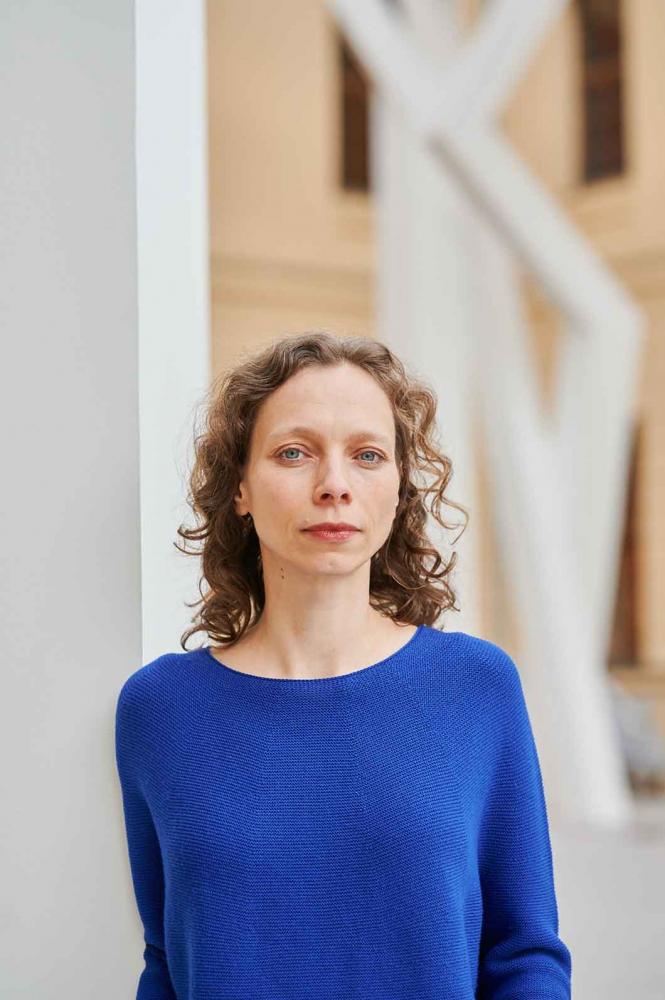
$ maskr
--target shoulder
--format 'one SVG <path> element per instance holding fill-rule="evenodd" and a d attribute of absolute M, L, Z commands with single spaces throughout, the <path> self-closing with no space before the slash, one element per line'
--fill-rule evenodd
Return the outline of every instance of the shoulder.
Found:
<path fill-rule="evenodd" d="M 141 665 L 127 676 L 119 689 L 116 700 L 116 719 L 119 720 L 141 714 L 168 702 L 170 694 L 177 688 L 177 681 L 184 667 L 194 653 L 190 652 L 167 652 Z"/>
<path fill-rule="evenodd" d="M 513 659 L 505 649 L 489 640 L 463 631 L 448 631 L 430 626 L 424 626 L 425 631 L 431 645 L 431 652 L 447 657 L 465 669 L 472 677 L 490 682 L 505 683 L 512 683 L 519 678 L 519 672 Z"/>
<path fill-rule="evenodd" d="M 178 706 L 183 703 L 183 683 L 195 652 L 165 653 L 145 663 L 130 673 L 121 685 L 117 696 L 115 710 L 115 740 L 117 761 L 122 774 L 141 763 L 143 769 L 158 769 L 163 755 L 166 739 L 178 739 Z"/>
<path fill-rule="evenodd" d="M 447 631 L 426 625 L 428 659 L 445 682 L 446 694 L 451 695 L 453 690 L 458 691 L 465 701 L 471 701 L 475 706 L 505 704 L 520 698 L 522 691 L 520 673 L 514 660 L 506 650 L 490 640 L 462 631 Z"/>

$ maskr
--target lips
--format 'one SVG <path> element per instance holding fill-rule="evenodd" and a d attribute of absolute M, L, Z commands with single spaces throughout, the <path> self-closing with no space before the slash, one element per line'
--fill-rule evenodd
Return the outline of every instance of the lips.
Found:
<path fill-rule="evenodd" d="M 360 530 L 355 525 L 339 522 L 325 522 L 318 524 L 312 525 L 305 529 L 307 531 L 346 531 L 344 532 Z"/>

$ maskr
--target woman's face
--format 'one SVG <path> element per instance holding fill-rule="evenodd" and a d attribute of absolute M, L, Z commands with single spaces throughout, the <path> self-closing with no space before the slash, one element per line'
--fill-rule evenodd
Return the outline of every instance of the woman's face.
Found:
<path fill-rule="evenodd" d="M 395 425 L 389 398 L 370 375 L 353 364 L 344 363 L 334 367 L 309 367 L 298 372 L 271 394 L 260 408 L 252 433 L 249 455 L 235 508 L 240 515 L 251 513 L 260 543 L 264 572 L 274 558 L 309 573 L 350 572 L 367 562 L 384 543 L 390 532 L 398 503 L 400 477 L 395 455 Z M 350 523 L 358 528 L 346 541 L 324 539 L 304 530 L 309 526 L 325 521 Z"/>

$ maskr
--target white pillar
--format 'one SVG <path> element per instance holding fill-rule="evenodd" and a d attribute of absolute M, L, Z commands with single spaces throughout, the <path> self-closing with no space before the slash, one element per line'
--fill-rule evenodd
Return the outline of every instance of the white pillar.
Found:
<path fill-rule="evenodd" d="M 200 0 L 138 0 L 136 7 L 136 129 L 138 260 L 139 347 L 143 656 L 146 661 L 169 649 L 179 649 L 179 639 L 194 612 L 183 603 L 198 598 L 199 560 L 179 553 L 172 542 L 182 543 L 175 530 L 181 522 L 194 523 L 184 500 L 187 490 L 186 474 L 191 454 L 194 407 L 208 385 L 210 351 L 205 4 Z M 189 648 L 205 639 L 199 632 L 189 641 Z"/>
<path fill-rule="evenodd" d="M 1 700 L 2 908 L 0 995 L 44 1000 L 130 997 L 142 963 L 142 937 L 131 888 L 113 743 L 114 707 L 120 684 L 150 654 L 176 648 L 193 588 L 168 565 L 181 487 L 173 464 L 188 433 L 188 410 L 207 374 L 207 255 L 205 247 L 203 12 L 202 4 L 140 4 L 137 30 L 132 0 L 33 0 L 4 5 L 0 35 L 2 150 L 0 161 L 0 323 L 4 340 L 0 405 L 4 439 L 0 524 L 3 696 Z M 143 590 L 148 612 L 142 612 L 141 523 L 144 527 Z M 139 353 L 141 361 L 141 420 L 139 413 Z M 136 116 L 136 75 L 141 99 Z"/>

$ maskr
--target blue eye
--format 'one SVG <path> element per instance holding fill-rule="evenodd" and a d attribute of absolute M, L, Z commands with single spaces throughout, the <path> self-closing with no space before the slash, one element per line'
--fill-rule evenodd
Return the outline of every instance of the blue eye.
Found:
<path fill-rule="evenodd" d="M 378 452 L 372 449 L 368 449 L 358 454 L 363 455 L 371 454 L 377 456 L 377 461 L 370 461 L 366 464 L 379 464 L 385 460 L 383 456 Z M 287 452 L 302 452 L 302 449 L 295 446 L 288 446 L 277 453 L 277 457 L 281 457 Z M 294 461 L 294 459 L 284 459 L 288 462 Z"/>
<path fill-rule="evenodd" d="M 278 457 L 279 457 L 288 451 L 295 451 L 297 452 L 302 450 L 298 448 L 293 446 L 291 446 L 284 449 L 278 453 Z"/>

